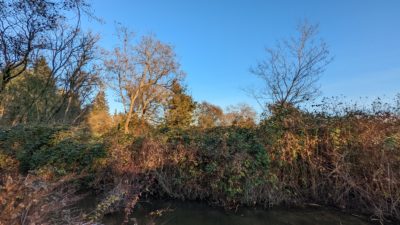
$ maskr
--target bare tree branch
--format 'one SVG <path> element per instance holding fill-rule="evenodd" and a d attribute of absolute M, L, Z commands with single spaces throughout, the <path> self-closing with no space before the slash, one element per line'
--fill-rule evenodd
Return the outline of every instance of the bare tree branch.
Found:
<path fill-rule="evenodd" d="M 318 29 L 318 25 L 311 25 L 306 22 L 302 22 L 298 27 L 298 36 L 290 38 L 289 40 L 280 40 L 275 47 L 266 49 L 267 54 L 267 58 L 250 69 L 250 72 L 259 77 L 264 82 L 264 88 L 257 94 L 253 91 L 252 95 L 266 107 L 269 103 L 284 105 L 288 104 L 293 105 L 299 104 L 315 98 L 319 93 L 319 88 L 317 85 L 320 75 L 324 72 L 327 66 L 332 60 L 327 44 L 321 39 L 317 39 Z"/>

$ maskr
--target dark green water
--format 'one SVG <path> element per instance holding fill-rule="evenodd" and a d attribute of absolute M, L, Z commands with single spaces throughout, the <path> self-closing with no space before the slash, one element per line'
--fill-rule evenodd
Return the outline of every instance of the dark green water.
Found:
<path fill-rule="evenodd" d="M 155 201 L 151 202 L 144 202 L 140 203 L 131 217 L 130 224 L 145 225 L 371 225 L 360 218 L 339 212 L 335 210 L 320 208 L 298 209 L 274 209 L 270 210 L 254 209 L 243 209 L 239 210 L 235 213 L 229 213 L 219 208 L 211 207 L 205 204 L 192 202 L 166 202 Z M 116 225 L 121 223 L 122 219 L 122 214 L 113 214 L 105 217 L 103 223 L 107 225 Z"/>

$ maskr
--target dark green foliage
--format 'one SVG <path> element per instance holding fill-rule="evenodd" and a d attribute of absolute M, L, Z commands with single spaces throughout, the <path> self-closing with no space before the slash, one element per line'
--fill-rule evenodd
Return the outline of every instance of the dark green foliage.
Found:
<path fill-rule="evenodd" d="M 254 130 L 245 128 L 231 127 L 220 127 L 206 130 L 194 130 L 180 133 L 178 136 L 176 133 L 168 139 L 168 151 L 172 152 L 168 155 L 173 155 L 179 145 L 183 145 L 190 156 L 184 158 L 171 170 L 167 171 L 165 179 L 172 182 L 173 190 L 177 190 L 175 194 L 184 198 L 206 198 L 213 202 L 217 202 L 228 207 L 241 203 L 247 203 L 251 204 L 255 200 L 247 193 L 257 190 L 263 183 L 267 182 L 269 163 L 269 158 L 267 153 L 263 146 L 258 139 Z"/>
<path fill-rule="evenodd" d="M 21 172 L 25 173 L 31 170 L 35 170 L 47 167 L 53 168 L 55 172 L 62 174 L 68 172 L 78 172 L 91 166 L 94 160 L 105 157 L 106 151 L 101 143 L 92 139 L 84 130 L 76 129 L 70 129 L 67 127 L 60 127 L 36 126 L 32 127 L 22 126 L 18 126 L 7 130 L 2 130 L 0 134 L 0 150 L 6 154 L 15 157 L 19 162 Z"/>
<path fill-rule="evenodd" d="M 90 166 L 95 159 L 105 157 L 105 152 L 103 146 L 100 144 L 83 144 L 71 139 L 67 139 L 61 141 L 57 143 L 50 143 L 50 145 L 39 149 L 38 151 L 34 151 L 29 162 L 29 170 L 37 169 L 43 166 L 52 165 L 58 170 L 56 171 L 61 173 L 69 171 L 71 172 L 80 171 L 88 166 Z"/>
<path fill-rule="evenodd" d="M 218 128 L 207 131 L 201 138 L 198 143 L 202 160 L 200 167 L 205 176 L 204 182 L 211 185 L 212 193 L 217 193 L 227 197 L 230 202 L 248 201 L 244 197 L 245 189 L 254 189 L 262 182 L 266 182 L 267 172 L 268 174 L 269 159 L 266 151 L 257 139 L 253 130 L 241 128 Z M 214 175 L 219 174 L 219 176 Z"/>
<path fill-rule="evenodd" d="M 47 61 L 42 57 L 35 61 L 33 66 L 25 71 L 18 77 L 12 80 L 2 92 L 0 98 L 0 125 L 4 125 L 8 126 L 18 124 L 36 124 L 54 122 L 69 124 L 76 123 L 80 117 L 84 113 L 83 108 L 82 96 L 78 93 L 71 93 L 64 97 L 65 91 L 57 85 L 57 80 L 52 73 Z"/>
<path fill-rule="evenodd" d="M 21 76 L 13 80 L 9 84 L 1 95 L 2 100 L 0 106 L 0 107 L 5 109 L 1 116 L 0 122 L 3 124 L 31 123 L 44 121 L 52 116 L 51 109 L 60 100 L 60 96 L 57 94 L 57 90 L 55 80 L 50 76 L 51 72 L 49 66 L 44 58 L 39 58 L 34 64 L 33 68 L 24 72 Z"/>

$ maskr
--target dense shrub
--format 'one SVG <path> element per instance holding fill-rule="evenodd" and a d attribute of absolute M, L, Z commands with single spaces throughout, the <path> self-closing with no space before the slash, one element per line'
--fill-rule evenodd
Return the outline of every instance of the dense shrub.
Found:
<path fill-rule="evenodd" d="M 307 203 L 314 203 L 333 206 L 352 212 L 364 213 L 382 221 L 389 219 L 400 220 L 400 213 L 400 162 L 400 120 L 397 116 L 390 114 L 373 115 L 369 114 L 354 114 L 350 113 L 338 116 L 303 112 L 293 107 L 277 109 L 263 120 L 257 128 L 219 127 L 204 130 L 195 128 L 188 130 L 164 128 L 152 134 L 118 141 L 118 137 L 110 138 L 114 141 L 110 148 L 112 159 L 111 167 L 126 178 L 125 183 L 137 183 L 137 176 L 144 173 L 150 180 L 149 193 L 175 198 L 204 200 L 227 207 L 235 207 L 243 204 L 248 205 L 259 204 L 269 207 L 279 205 L 301 206 Z"/>
<path fill-rule="evenodd" d="M 286 203 L 291 204 L 302 204 L 306 202 L 315 202 L 327 205 L 333 205 L 351 212 L 356 211 L 372 215 L 380 220 L 391 219 L 400 220 L 400 169 L 400 119 L 396 114 L 388 113 L 371 114 L 351 111 L 338 115 L 333 115 L 306 113 L 293 108 L 286 108 L 272 114 L 261 123 L 258 134 L 271 155 L 270 172 L 270 177 L 274 179 L 273 186 L 267 190 L 278 190 L 266 196 L 274 204 Z"/>
<path fill-rule="evenodd" d="M 146 169 L 155 174 L 157 184 L 155 188 L 171 197 L 186 199 L 203 199 L 226 206 L 234 206 L 240 203 L 253 204 L 257 200 L 256 191 L 267 181 L 269 162 L 268 154 L 257 138 L 253 129 L 230 127 L 224 128 L 220 127 L 207 130 L 194 130 L 188 131 L 170 130 L 166 133 L 160 134 L 156 138 L 138 139 L 131 147 L 132 154 L 135 162 L 142 164 L 142 168 Z"/>
<path fill-rule="evenodd" d="M 19 162 L 19 167 L 21 172 L 25 173 L 32 170 L 38 170 L 44 168 L 50 168 L 58 174 L 64 174 L 68 172 L 78 172 L 92 165 L 95 160 L 105 156 L 106 152 L 101 142 L 94 140 L 87 131 L 81 128 L 72 128 L 57 126 L 53 127 L 47 126 L 18 126 L 13 128 L 0 130 L 0 153 L 16 158 Z"/>
<path fill-rule="evenodd" d="M 121 134 L 117 129 L 111 130 L 101 137 L 93 138 L 87 130 L 80 128 L 40 126 L 22 126 L 0 130 L 0 171 L 9 173 L 11 168 L 19 164 L 22 172 L 33 171 L 38 172 L 49 169 L 59 175 L 77 172 L 92 168 L 101 158 L 102 168 L 93 173 L 92 187 L 105 193 L 98 219 L 106 212 L 112 212 L 125 206 L 125 210 L 128 214 L 143 192 L 157 196 L 164 196 L 181 199 L 202 200 L 229 208 L 245 205 L 259 204 L 269 207 L 278 205 L 302 206 L 308 203 L 315 203 L 333 206 L 352 212 L 364 213 L 382 221 L 389 220 L 400 221 L 400 147 L 400 119 L 398 115 L 387 113 L 376 114 L 351 112 L 338 115 L 329 115 L 322 113 L 308 113 L 292 107 L 274 108 L 271 114 L 266 116 L 256 128 L 218 127 L 207 129 L 187 129 L 164 127 L 158 130 L 154 129 L 139 136 Z"/>

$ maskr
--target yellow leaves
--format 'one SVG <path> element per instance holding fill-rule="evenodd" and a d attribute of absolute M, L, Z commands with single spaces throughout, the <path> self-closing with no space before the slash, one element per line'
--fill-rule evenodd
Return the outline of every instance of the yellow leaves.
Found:
<path fill-rule="evenodd" d="M 17 171 L 18 167 L 18 161 L 15 159 L 1 152 L 0 153 L 0 172 L 6 171 L 5 172 Z"/>
<path fill-rule="evenodd" d="M 304 137 L 300 137 L 294 133 L 290 132 L 285 132 L 282 137 L 278 140 L 274 147 L 275 154 L 279 155 L 280 157 L 279 158 L 275 158 L 275 160 L 278 160 L 290 163 L 297 159 L 297 157 L 308 157 L 311 153 L 313 151 L 315 142 L 311 139 L 311 142 L 307 139 Z"/>
<path fill-rule="evenodd" d="M 87 122 L 93 134 L 94 133 L 96 135 L 100 135 L 105 133 L 110 130 L 110 129 L 113 125 L 112 119 L 111 118 L 107 111 L 96 111 L 90 113 L 87 119 Z"/>
<path fill-rule="evenodd" d="M 92 167 L 94 170 L 98 170 L 102 168 L 105 168 L 107 166 L 107 162 L 108 162 L 106 158 L 102 158 L 94 160 Z"/>

